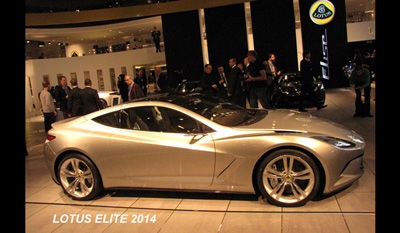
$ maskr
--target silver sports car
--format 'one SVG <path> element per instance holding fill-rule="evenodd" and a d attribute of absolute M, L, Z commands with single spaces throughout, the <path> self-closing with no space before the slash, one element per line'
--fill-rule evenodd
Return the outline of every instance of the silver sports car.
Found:
<path fill-rule="evenodd" d="M 44 148 L 45 159 L 55 182 L 61 185 L 66 194 L 77 200 L 88 200 L 93 198 L 104 189 L 156 189 L 219 192 L 252 193 L 260 194 L 271 203 L 281 206 L 301 206 L 318 194 L 326 194 L 348 186 L 363 175 L 363 157 L 365 142 L 359 134 L 330 121 L 294 111 L 269 111 L 257 109 L 246 109 L 197 94 L 183 96 L 161 95 L 107 108 L 87 115 L 56 122 L 48 133 Z"/>

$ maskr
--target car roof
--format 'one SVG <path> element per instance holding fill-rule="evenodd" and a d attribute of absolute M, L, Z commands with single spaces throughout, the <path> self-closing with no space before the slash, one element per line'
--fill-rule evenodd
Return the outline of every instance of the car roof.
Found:
<path fill-rule="evenodd" d="M 122 109 L 127 107 L 134 106 L 136 102 L 139 105 L 152 105 L 158 103 L 157 105 L 164 103 L 166 104 L 170 103 L 182 108 L 186 108 L 182 106 L 185 103 L 192 101 L 199 98 L 208 100 L 213 101 L 221 102 L 221 100 L 217 98 L 203 95 L 199 93 L 193 93 L 185 95 L 181 95 L 174 93 L 164 93 L 162 94 L 158 94 L 140 98 L 128 102 L 124 102 L 123 104 L 116 105 L 85 115 L 86 119 L 92 119 L 98 116 L 112 112 L 116 110 Z"/>
<path fill-rule="evenodd" d="M 138 106 L 169 106 L 173 105 L 176 110 L 180 109 L 185 111 L 190 111 L 192 117 L 194 117 L 202 122 L 207 121 L 207 125 L 212 128 L 215 129 L 225 126 L 220 125 L 205 118 L 199 114 L 194 112 L 182 106 L 189 102 L 194 101 L 199 98 L 211 101 L 217 101 L 223 103 L 227 103 L 219 99 L 211 96 L 206 96 L 199 93 L 193 93 L 185 95 L 181 95 L 165 93 L 163 94 L 153 95 L 137 99 L 127 102 L 94 112 L 84 116 L 86 120 L 90 120 L 99 116 L 103 115 L 119 110 L 131 107 Z"/>
<path fill-rule="evenodd" d="M 163 94 L 154 95 L 137 99 L 133 100 L 127 103 L 141 102 L 146 101 L 156 101 L 170 103 L 171 103 L 179 105 L 181 104 L 177 104 L 183 101 L 188 101 L 199 98 L 215 102 L 226 102 L 218 98 L 206 95 L 204 95 L 200 93 L 180 94 L 174 93 L 165 93 Z"/>

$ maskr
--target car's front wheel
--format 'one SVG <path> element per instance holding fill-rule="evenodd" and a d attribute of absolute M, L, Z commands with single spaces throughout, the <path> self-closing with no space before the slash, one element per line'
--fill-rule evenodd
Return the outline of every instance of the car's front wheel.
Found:
<path fill-rule="evenodd" d="M 60 182 L 65 193 L 77 200 L 89 200 L 95 197 L 102 189 L 102 185 L 101 181 L 100 176 L 97 169 L 94 165 L 89 159 L 82 155 L 77 153 L 72 153 L 63 158 L 60 163 L 58 167 L 58 173 Z"/>
<path fill-rule="evenodd" d="M 260 164 L 257 171 L 257 184 L 260 191 L 265 198 L 271 203 L 279 206 L 290 207 L 302 206 L 317 194 L 320 184 L 320 173 L 316 164 L 308 155 L 300 151 L 289 149 L 285 149 L 276 151 L 266 157 Z"/>

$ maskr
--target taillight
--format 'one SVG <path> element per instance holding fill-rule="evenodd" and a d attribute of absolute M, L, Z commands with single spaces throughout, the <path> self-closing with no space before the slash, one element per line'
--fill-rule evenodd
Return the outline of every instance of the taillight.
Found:
<path fill-rule="evenodd" d="M 47 134 L 47 140 L 51 141 L 52 140 L 56 138 L 57 137 L 49 134 Z"/>

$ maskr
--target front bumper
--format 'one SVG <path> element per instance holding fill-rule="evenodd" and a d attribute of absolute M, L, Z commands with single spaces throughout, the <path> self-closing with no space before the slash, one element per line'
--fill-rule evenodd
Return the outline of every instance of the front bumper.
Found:
<path fill-rule="evenodd" d="M 348 162 L 347 164 L 341 173 L 338 179 L 334 185 L 329 188 L 324 190 L 324 194 L 330 193 L 341 189 L 346 187 L 350 185 L 357 180 L 363 175 L 365 168 L 364 170 L 363 158 L 363 154 L 359 156 Z"/>

